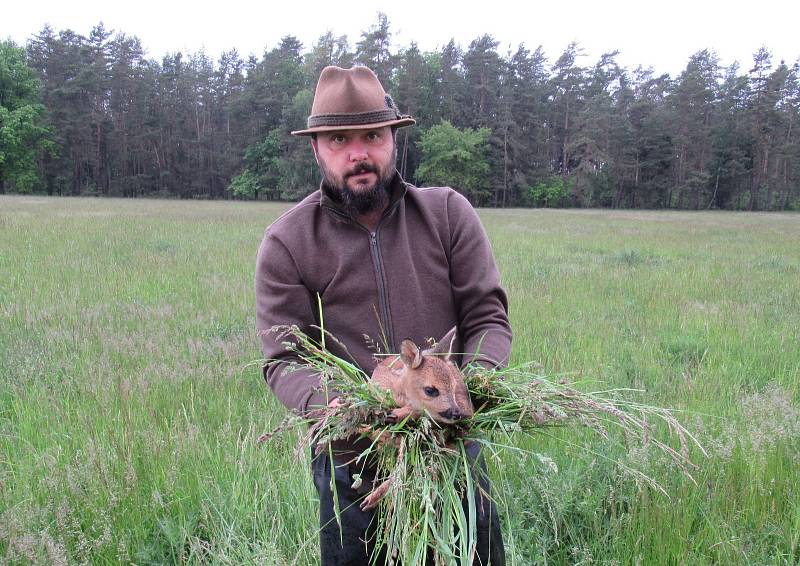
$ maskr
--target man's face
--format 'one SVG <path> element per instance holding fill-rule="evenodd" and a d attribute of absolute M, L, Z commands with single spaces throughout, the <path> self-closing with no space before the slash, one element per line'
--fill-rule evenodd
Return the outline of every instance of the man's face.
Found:
<path fill-rule="evenodd" d="M 388 199 L 387 188 L 395 172 L 396 149 L 392 132 L 390 127 L 386 126 L 381 128 L 345 130 L 319 133 L 316 140 L 312 139 L 312 146 L 326 186 L 338 196 L 351 214 L 360 215 L 382 209 Z"/>

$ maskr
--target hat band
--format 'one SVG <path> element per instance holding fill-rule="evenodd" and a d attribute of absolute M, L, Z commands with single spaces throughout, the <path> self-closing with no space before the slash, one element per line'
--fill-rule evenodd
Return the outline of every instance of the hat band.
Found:
<path fill-rule="evenodd" d="M 395 120 L 401 118 L 394 109 L 383 109 L 383 110 L 355 113 L 319 114 L 309 116 L 307 122 L 308 128 L 323 127 L 333 127 L 353 125 L 358 126 Z"/>

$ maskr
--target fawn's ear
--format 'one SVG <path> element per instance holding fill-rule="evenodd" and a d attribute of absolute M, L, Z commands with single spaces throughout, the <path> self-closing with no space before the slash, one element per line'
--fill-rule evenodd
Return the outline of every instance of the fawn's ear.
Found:
<path fill-rule="evenodd" d="M 431 354 L 444 356 L 445 361 L 450 361 L 451 356 L 454 343 L 455 343 L 457 335 L 457 327 L 455 326 L 447 332 L 430 352 Z"/>
<path fill-rule="evenodd" d="M 416 369 L 422 364 L 422 356 L 419 348 L 411 339 L 406 339 L 401 342 L 400 356 L 404 365 L 411 369 Z"/>

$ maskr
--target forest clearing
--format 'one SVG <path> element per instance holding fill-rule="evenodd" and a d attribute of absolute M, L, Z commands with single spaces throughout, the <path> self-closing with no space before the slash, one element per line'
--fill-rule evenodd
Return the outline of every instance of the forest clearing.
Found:
<path fill-rule="evenodd" d="M 253 280 L 256 251 L 265 227 L 291 205 L 284 203 L 0 196 L 0 561 L 15 564 L 315 564 L 318 555 L 316 505 L 308 458 L 296 461 L 293 435 L 260 446 L 255 440 L 287 414 L 262 381 L 255 324 Z M 630 394 L 648 404 L 671 408 L 709 453 L 692 452 L 694 484 L 655 451 L 630 448 L 568 428 L 520 442 L 536 456 L 506 454 L 490 460 L 510 564 L 798 564 L 800 556 L 800 214 L 781 213 L 523 209 L 480 209 L 508 295 L 514 336 L 512 363 L 538 361 L 544 375 L 639 390 Z M 668 497 L 626 472 L 626 466 L 643 472 L 664 487 Z"/>

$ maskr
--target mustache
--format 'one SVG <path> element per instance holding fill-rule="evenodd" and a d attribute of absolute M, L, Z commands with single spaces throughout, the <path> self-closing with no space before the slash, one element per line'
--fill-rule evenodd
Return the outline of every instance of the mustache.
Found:
<path fill-rule="evenodd" d="M 377 167 L 371 164 L 365 163 L 360 163 L 351 170 L 344 175 L 345 180 L 349 177 L 365 173 L 372 173 L 378 175 Z"/>

